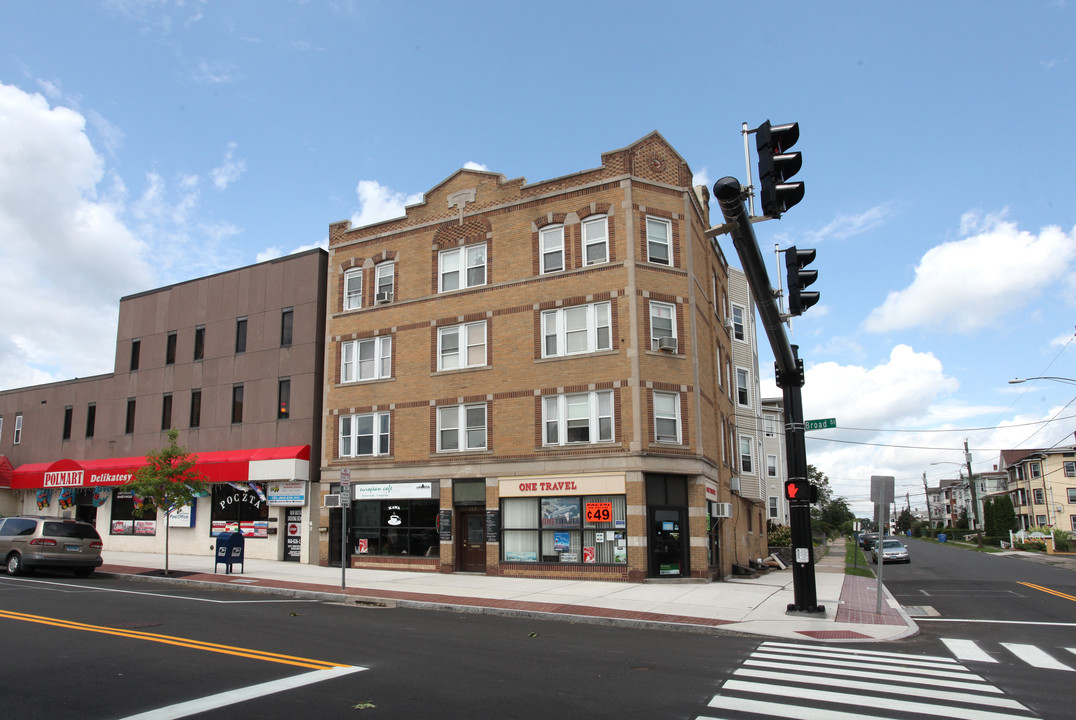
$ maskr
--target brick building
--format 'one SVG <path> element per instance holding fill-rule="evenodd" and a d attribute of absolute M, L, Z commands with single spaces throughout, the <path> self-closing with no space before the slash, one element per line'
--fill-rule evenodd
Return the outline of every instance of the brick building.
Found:
<path fill-rule="evenodd" d="M 97 524 L 106 550 L 164 552 L 163 515 L 142 517 L 132 512 L 135 500 L 121 488 L 149 451 L 167 445 L 167 430 L 178 429 L 180 444 L 199 457 L 196 468 L 210 480 L 211 495 L 199 499 L 191 513 L 170 519 L 169 541 L 172 552 L 211 555 L 215 536 L 225 529 L 242 529 L 248 557 L 316 561 L 318 540 L 309 501 L 319 480 L 322 412 L 326 251 L 314 250 L 125 297 L 120 300 L 114 373 L 0 392 L 0 514 L 30 513 L 79 518 Z"/>
<path fill-rule="evenodd" d="M 693 187 L 687 163 L 656 131 L 622 150 L 604 153 L 600 167 L 537 183 L 464 168 L 434 187 L 401 218 L 357 228 L 346 221 L 330 225 L 326 320 L 323 491 L 338 491 L 342 469 L 350 475 L 348 530 L 341 538 L 340 512 L 322 510 L 320 562 L 356 566 L 486 574 L 640 581 L 646 578 L 715 578 L 765 553 L 764 499 L 732 493 L 729 479 L 738 474 L 731 340 L 728 265 L 719 246 L 704 235 L 709 226 L 708 191 Z"/>

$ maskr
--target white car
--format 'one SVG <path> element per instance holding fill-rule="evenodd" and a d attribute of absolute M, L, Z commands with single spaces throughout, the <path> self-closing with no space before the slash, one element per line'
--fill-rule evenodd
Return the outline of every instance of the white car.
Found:
<path fill-rule="evenodd" d="M 886 538 L 882 544 L 882 550 L 883 562 L 901 562 L 910 563 L 910 555 L 908 549 L 900 540 Z M 876 544 L 872 549 L 872 560 L 876 565 L 878 562 L 878 550 Z"/>

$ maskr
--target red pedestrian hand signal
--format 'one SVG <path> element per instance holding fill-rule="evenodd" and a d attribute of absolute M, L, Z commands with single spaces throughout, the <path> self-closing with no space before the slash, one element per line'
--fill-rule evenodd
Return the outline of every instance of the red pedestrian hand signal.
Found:
<path fill-rule="evenodd" d="M 803 478 L 798 480 L 788 480 L 785 484 L 785 489 L 786 499 L 795 501 L 806 502 L 811 502 L 812 498 L 810 483 Z"/>

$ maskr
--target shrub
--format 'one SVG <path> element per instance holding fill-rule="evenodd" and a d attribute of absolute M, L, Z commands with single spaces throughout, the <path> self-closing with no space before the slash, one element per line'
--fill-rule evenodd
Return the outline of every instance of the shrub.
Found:
<path fill-rule="evenodd" d="M 791 531 L 790 527 L 781 525 L 775 525 L 770 528 L 768 535 L 768 545 L 775 547 L 790 547 L 792 543 L 791 540 Z"/>

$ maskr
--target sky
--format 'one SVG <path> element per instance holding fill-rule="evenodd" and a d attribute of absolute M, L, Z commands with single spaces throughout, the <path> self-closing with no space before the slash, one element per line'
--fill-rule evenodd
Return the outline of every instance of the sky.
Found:
<path fill-rule="evenodd" d="M 775 287 L 784 271 L 773 248 L 815 247 L 820 302 L 794 321 L 790 333 L 806 366 L 805 418 L 835 418 L 838 428 L 808 433 L 807 456 L 860 517 L 870 516 L 870 476 L 893 475 L 899 506 L 925 507 L 923 484 L 956 477 L 968 442 L 975 472 L 992 470 L 1002 449 L 1054 447 L 1076 443 L 1076 387 L 1060 380 L 1009 384 L 1012 378 L 1076 376 L 1076 195 L 1069 125 L 1076 114 L 1076 7 L 1065 0 L 1000 1 L 759 3 L 552 0 L 536 3 L 416 0 L 229 2 L 187 0 L 0 2 L 0 390 L 112 372 L 119 297 L 327 244 L 328 224 L 349 218 L 355 226 L 404 214 L 404 207 L 465 165 L 536 182 L 600 166 L 602 156 L 658 130 L 689 164 L 699 185 L 730 175 L 747 183 L 742 127 L 799 122 L 805 197 L 780 218 L 753 226 Z M 759 342 L 763 395 L 777 397 L 772 357 L 764 333 Z M 718 239 L 731 265 L 741 266 L 729 237 Z"/>

